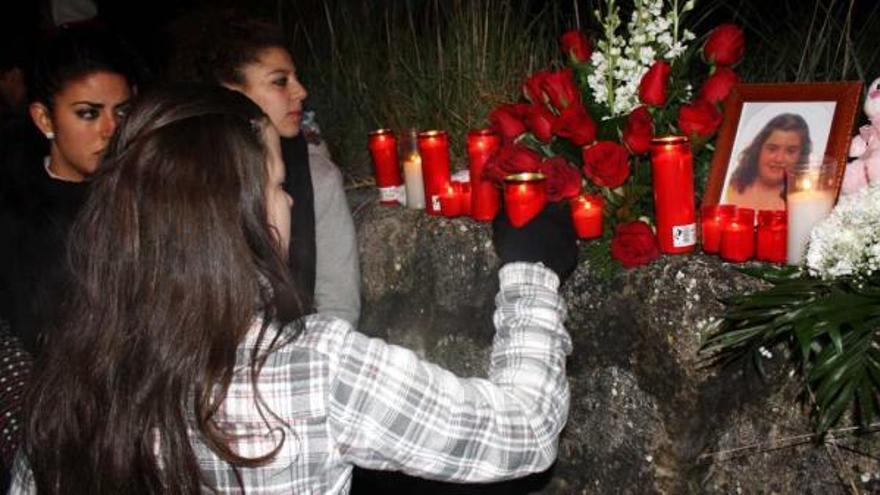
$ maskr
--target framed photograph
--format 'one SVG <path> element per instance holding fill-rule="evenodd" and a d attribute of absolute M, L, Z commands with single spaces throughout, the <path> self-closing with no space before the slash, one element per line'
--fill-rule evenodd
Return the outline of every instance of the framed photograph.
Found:
<path fill-rule="evenodd" d="M 719 133 L 702 204 L 735 204 L 739 206 L 761 209 L 780 210 L 785 209 L 785 169 L 800 163 L 829 156 L 838 163 L 836 183 L 839 190 L 843 175 L 856 112 L 861 94 L 862 82 L 835 82 L 825 83 L 741 84 L 735 86 L 725 101 L 724 120 Z"/>

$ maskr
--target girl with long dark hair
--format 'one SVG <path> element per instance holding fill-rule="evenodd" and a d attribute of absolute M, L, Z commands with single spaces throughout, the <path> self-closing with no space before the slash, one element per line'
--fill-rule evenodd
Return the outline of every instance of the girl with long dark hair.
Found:
<path fill-rule="evenodd" d="M 291 53 L 280 29 L 271 23 L 248 17 L 240 12 L 225 10 L 217 13 L 200 13 L 178 21 L 174 34 L 174 51 L 167 76 L 171 79 L 220 85 L 241 92 L 258 104 L 281 136 L 282 157 L 286 168 L 285 190 L 293 197 L 298 206 L 292 215 L 291 234 L 298 241 L 291 245 L 288 260 L 294 274 L 319 313 L 340 317 L 357 326 L 360 313 L 360 272 L 354 224 L 343 187 L 342 175 L 323 148 L 309 146 L 301 131 L 304 101 L 308 93 L 299 80 Z"/>
<path fill-rule="evenodd" d="M 354 464 L 443 480 L 484 481 L 515 477 L 547 468 L 555 459 L 558 435 L 567 416 L 569 393 L 565 378 L 565 358 L 572 344 L 563 326 L 564 306 L 557 293 L 559 278 L 575 266 L 576 248 L 570 221 L 561 227 L 540 216 L 522 230 L 498 224 L 496 244 L 503 262 L 494 320 L 497 327 L 488 379 L 464 379 L 422 360 L 412 352 L 360 334 L 342 319 L 316 314 L 301 316 L 308 310 L 286 265 L 291 200 L 282 187 L 284 175 L 277 132 L 250 99 L 219 87 L 169 88 L 140 97 L 114 138 L 85 205 L 72 230 L 69 254 L 76 284 L 60 330 L 50 336 L 30 397 L 26 448 L 17 463 L 12 493 L 193 494 L 205 491 L 247 493 L 347 493 Z"/>

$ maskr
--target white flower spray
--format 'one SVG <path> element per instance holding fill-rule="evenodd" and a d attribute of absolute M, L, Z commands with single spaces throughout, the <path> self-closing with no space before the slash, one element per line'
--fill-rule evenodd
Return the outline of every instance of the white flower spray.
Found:
<path fill-rule="evenodd" d="M 670 7 L 664 14 L 665 0 L 635 0 L 632 15 L 627 25 L 628 39 L 617 33 L 621 23 L 615 0 L 607 0 L 604 14 L 596 9 L 595 14 L 603 28 L 604 39 L 599 40 L 590 61 L 593 69 L 587 80 L 595 101 L 606 106 L 610 112 L 604 119 L 629 113 L 640 104 L 638 96 L 638 87 L 643 76 L 657 59 L 662 58 L 671 63 L 686 51 L 688 42 L 694 39 L 694 34 L 686 29 L 681 29 L 680 22 L 683 14 L 694 9 L 695 0 L 689 0 L 679 7 L 679 0 L 672 0 Z"/>

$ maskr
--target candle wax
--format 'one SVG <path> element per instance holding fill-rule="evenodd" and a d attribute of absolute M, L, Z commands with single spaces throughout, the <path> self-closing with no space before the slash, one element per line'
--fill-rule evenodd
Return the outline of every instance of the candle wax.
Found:
<path fill-rule="evenodd" d="M 809 190 L 805 191 L 791 192 L 787 195 L 788 228 L 787 243 L 787 263 L 793 265 L 798 265 L 803 261 L 811 232 L 814 226 L 829 215 L 833 206 L 834 197 L 830 191 L 822 191 Z"/>
<path fill-rule="evenodd" d="M 407 207 L 414 209 L 425 209 L 425 196 L 421 160 L 420 156 L 416 153 L 412 153 L 404 159 L 403 163 L 406 193 L 407 203 Z"/>

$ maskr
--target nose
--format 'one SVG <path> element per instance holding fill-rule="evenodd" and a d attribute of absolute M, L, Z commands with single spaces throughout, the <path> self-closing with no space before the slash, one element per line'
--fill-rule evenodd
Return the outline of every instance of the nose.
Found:
<path fill-rule="evenodd" d="M 99 129 L 100 137 L 105 140 L 109 140 L 112 136 L 117 126 L 117 122 L 115 116 L 113 116 L 111 112 L 107 112 L 102 115 L 99 122 Z"/>
<path fill-rule="evenodd" d="M 284 194 L 288 204 L 288 208 L 292 208 L 294 204 L 294 201 L 290 194 L 286 192 Z"/>
<path fill-rule="evenodd" d="M 290 95 L 291 100 L 295 102 L 300 102 L 306 99 L 308 95 L 306 88 L 299 82 L 299 80 L 294 78 L 292 82 L 291 88 Z"/>

